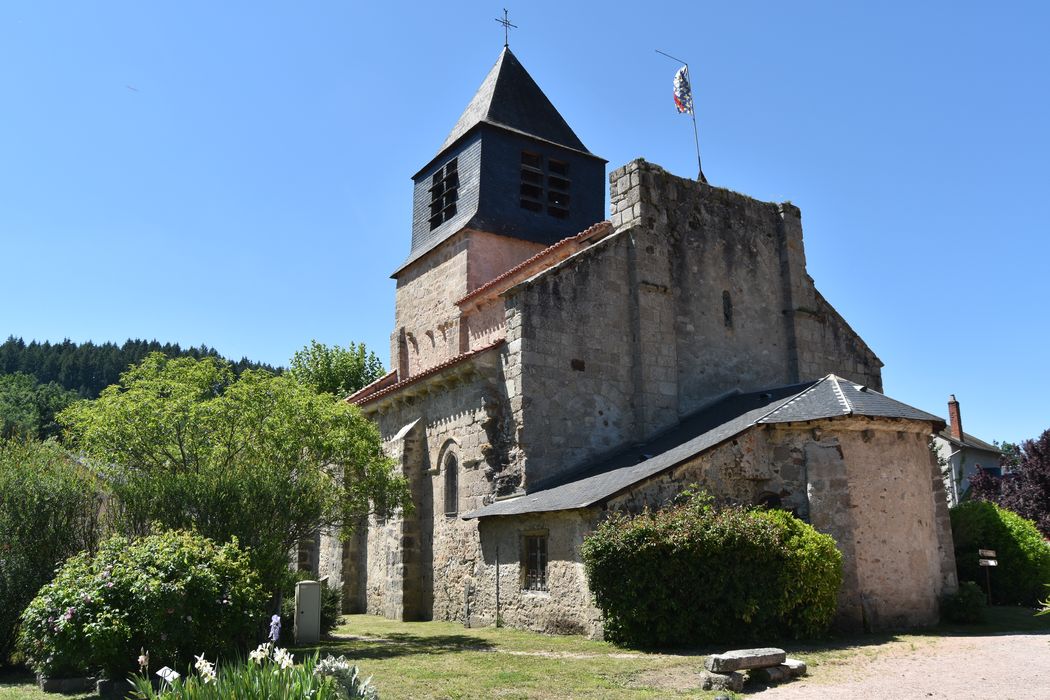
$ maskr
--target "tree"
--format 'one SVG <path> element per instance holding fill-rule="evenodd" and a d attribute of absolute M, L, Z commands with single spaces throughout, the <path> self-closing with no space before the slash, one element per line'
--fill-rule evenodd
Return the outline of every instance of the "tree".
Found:
<path fill-rule="evenodd" d="M 320 392 L 330 393 L 342 399 L 383 376 L 385 372 L 382 364 L 374 352 L 368 351 L 363 343 L 350 343 L 346 349 L 336 345 L 328 346 L 313 339 L 309 345 L 296 352 L 290 362 L 289 372 L 294 378 Z"/>
<path fill-rule="evenodd" d="M 1035 522 L 1044 537 L 1050 537 L 1050 430 L 1046 430 L 1036 440 L 1027 440 L 1018 445 L 1006 442 L 1000 446 L 1003 455 L 1001 463 L 1005 472 L 1002 477 L 994 477 L 984 471 L 971 478 L 971 494 L 974 499 L 990 501 Z"/>
<path fill-rule="evenodd" d="M 100 466 L 117 497 L 119 522 L 128 534 L 145 534 L 157 528 L 192 529 L 221 543 L 235 537 L 248 548 L 266 589 L 275 595 L 286 575 L 289 549 L 321 526 L 346 527 L 368 511 L 386 513 L 408 502 L 406 485 L 381 451 L 378 430 L 353 406 L 316 392 L 289 377 L 248 369 L 237 378 L 228 363 L 214 358 L 169 358 L 154 352 L 122 375 L 120 383 L 104 390 L 97 400 L 77 402 L 60 415 L 74 446 Z"/>
<path fill-rule="evenodd" d="M 59 435 L 59 427 L 55 419 L 56 414 L 78 398 L 78 393 L 66 389 L 56 383 L 38 384 L 33 376 L 22 373 L 0 375 L 0 437 L 28 437 L 45 439 Z"/>
<path fill-rule="evenodd" d="M 56 567 L 66 558 L 83 550 L 93 549 L 101 532 L 100 519 L 102 496 L 96 479 L 53 441 L 41 442 L 30 440 L 0 440 L 0 666 L 6 661 L 14 643 L 18 617 L 40 587 L 52 579 Z"/>

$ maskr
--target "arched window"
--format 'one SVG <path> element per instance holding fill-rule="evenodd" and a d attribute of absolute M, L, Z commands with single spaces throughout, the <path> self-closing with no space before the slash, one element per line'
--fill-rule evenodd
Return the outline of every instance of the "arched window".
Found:
<path fill-rule="evenodd" d="M 445 514 L 452 517 L 458 513 L 458 461 L 454 452 L 450 451 L 445 456 L 443 467 L 445 472 L 444 483 Z"/>

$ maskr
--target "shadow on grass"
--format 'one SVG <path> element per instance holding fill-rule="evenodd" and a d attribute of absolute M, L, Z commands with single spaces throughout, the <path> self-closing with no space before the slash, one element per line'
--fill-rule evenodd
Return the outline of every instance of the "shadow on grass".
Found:
<path fill-rule="evenodd" d="M 311 654 L 316 651 L 323 657 L 330 653 L 334 655 L 345 655 L 351 659 L 384 659 L 404 656 L 442 654 L 483 651 L 494 651 L 496 647 L 490 642 L 468 635 L 416 635 L 404 633 L 390 633 L 381 638 L 377 637 L 336 636 L 322 640 L 317 644 L 299 646 L 295 648 L 296 655 Z"/>
<path fill-rule="evenodd" d="M 958 636 L 985 636 L 1003 634 L 1050 634 L 1050 616 L 1037 617 L 1031 608 L 996 606 L 987 609 L 986 622 L 971 625 L 943 624 L 932 627 L 906 629 L 866 634 L 833 636 L 822 639 L 800 640 L 768 640 L 751 646 L 784 646 L 792 655 L 831 653 L 877 647 L 905 636 L 935 637 Z M 373 660 L 411 656 L 498 651 L 499 637 L 490 640 L 468 634 L 416 634 L 390 631 L 381 637 L 340 635 L 323 640 L 318 644 L 295 647 L 297 658 L 318 651 L 322 657 L 328 654 L 345 655 L 350 659 Z M 659 648 L 619 647 L 622 651 L 686 657 L 699 657 L 748 645 L 713 643 L 685 647 Z"/>
<path fill-rule="evenodd" d="M 0 664 L 0 688 L 14 687 L 29 684 L 34 684 L 36 681 L 35 675 L 23 666 L 13 666 Z"/>

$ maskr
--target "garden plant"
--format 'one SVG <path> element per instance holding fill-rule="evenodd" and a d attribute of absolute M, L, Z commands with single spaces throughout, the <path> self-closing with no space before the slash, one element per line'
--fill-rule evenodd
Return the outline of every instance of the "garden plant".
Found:
<path fill-rule="evenodd" d="M 1026 519 L 989 501 L 967 501 L 951 509 L 950 514 L 959 581 L 976 581 L 983 586 L 989 575 L 991 581 L 992 603 L 1035 606 L 1045 594 L 1045 585 L 1050 582 L 1050 546 L 1032 521 Z M 987 573 L 979 564 L 981 549 L 995 551 L 998 564 L 994 571 Z"/>
<path fill-rule="evenodd" d="M 591 589 L 604 618 L 607 638 L 634 646 L 664 646 L 716 641 L 770 639 L 778 637 L 812 637 L 824 633 L 832 618 L 842 577 L 841 556 L 833 540 L 786 512 L 729 506 L 717 509 L 706 494 L 688 494 L 683 504 L 637 516 L 613 515 L 584 540 L 583 554 Z"/>
<path fill-rule="evenodd" d="M 100 675 L 113 680 L 125 678 L 135 667 L 135 658 L 146 648 L 156 663 L 177 667 L 198 654 L 235 659 L 254 643 L 264 612 L 265 597 L 246 553 L 233 542 L 220 545 L 199 535 L 171 531 L 131 541 L 119 536 L 106 540 L 94 556 L 85 552 L 69 559 L 23 613 L 19 644 L 29 666 L 36 672 L 49 677 Z"/>
<path fill-rule="evenodd" d="M 7 660 L 16 640 L 19 616 L 41 587 L 53 578 L 56 567 L 69 556 L 96 546 L 101 528 L 99 513 L 102 498 L 99 481 L 54 442 L 39 442 L 31 440 L 0 441 L 0 577 L 0 666 Z"/>

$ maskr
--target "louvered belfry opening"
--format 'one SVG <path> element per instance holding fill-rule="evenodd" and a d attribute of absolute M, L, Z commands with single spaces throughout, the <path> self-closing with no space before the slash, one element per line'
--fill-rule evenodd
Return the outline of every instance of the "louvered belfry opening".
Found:
<path fill-rule="evenodd" d="M 429 225 L 432 230 L 449 220 L 456 214 L 459 187 L 458 158 L 453 158 L 433 175 L 430 190 L 431 197 Z"/>

